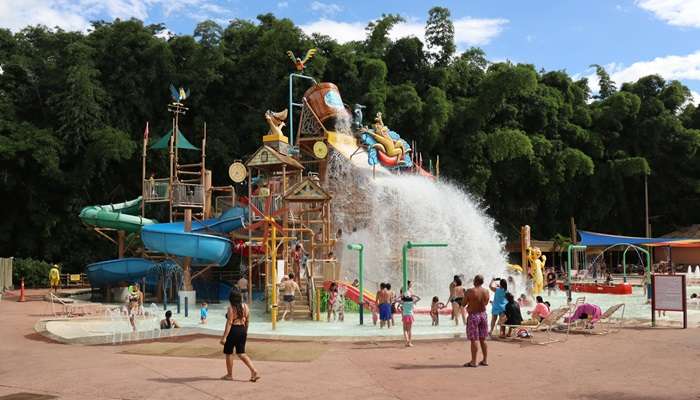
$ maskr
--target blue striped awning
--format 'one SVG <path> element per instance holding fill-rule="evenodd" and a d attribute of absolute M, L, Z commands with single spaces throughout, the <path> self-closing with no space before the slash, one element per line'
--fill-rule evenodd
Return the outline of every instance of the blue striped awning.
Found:
<path fill-rule="evenodd" d="M 589 231 L 577 230 L 581 240 L 578 244 L 593 247 L 600 246 L 625 245 L 623 244 L 636 245 L 640 245 L 660 243 L 665 243 L 689 240 L 684 238 L 650 238 L 626 236 L 615 235 L 592 232 Z"/>

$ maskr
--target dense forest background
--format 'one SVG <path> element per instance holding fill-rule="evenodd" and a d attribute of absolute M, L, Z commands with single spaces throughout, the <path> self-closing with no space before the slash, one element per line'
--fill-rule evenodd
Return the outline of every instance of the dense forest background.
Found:
<path fill-rule="evenodd" d="M 689 103 L 690 91 L 680 83 L 652 75 L 617 87 L 603 68 L 597 67 L 600 90 L 593 98 L 587 79 L 575 80 L 564 71 L 544 71 L 531 64 L 493 63 L 478 47 L 457 53 L 448 9 L 433 8 L 426 24 L 426 44 L 413 37 L 392 41 L 387 33 L 402 18 L 388 14 L 368 25 L 365 41 L 340 44 L 325 35 L 306 36 L 292 21 L 265 14 L 256 21 L 234 20 L 225 28 L 209 20 L 199 24 L 192 35 L 162 36 L 164 25 L 146 25 L 139 20 L 96 22 L 88 34 L 34 26 L 16 33 L 0 30 L 0 256 L 33 257 L 61 263 L 76 272 L 88 262 L 114 257 L 115 248 L 86 230 L 77 216 L 83 206 L 128 200 L 140 195 L 140 153 L 145 121 L 150 121 L 151 137 L 161 137 L 170 127 L 168 84 L 192 89 L 182 130 L 198 146 L 204 120 L 208 127 L 207 162 L 218 184 L 229 184 L 226 171 L 232 160 L 244 158 L 257 148 L 266 129 L 262 116 L 266 109 L 280 110 L 287 106 L 287 75 L 293 68 L 284 51 L 291 50 L 298 55 L 315 46 L 320 50 L 306 72 L 320 80 L 336 82 L 345 101 L 367 105 L 366 116 L 382 111 L 387 124 L 407 139 L 417 141 L 425 160 L 440 155 L 441 173 L 483 201 L 504 238 L 516 238 L 521 224 L 531 224 L 534 237 L 542 239 L 569 234 L 569 220 L 572 215 L 580 228 L 632 235 L 644 235 L 644 176 L 648 176 L 652 231 L 656 236 L 700 220 L 700 110 Z M 150 162 L 166 166 L 164 157 Z"/>

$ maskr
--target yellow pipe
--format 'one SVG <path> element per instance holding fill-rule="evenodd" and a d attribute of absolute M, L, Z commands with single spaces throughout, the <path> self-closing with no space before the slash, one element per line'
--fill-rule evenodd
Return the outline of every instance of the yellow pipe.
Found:
<path fill-rule="evenodd" d="M 277 259 L 277 255 L 276 236 L 277 232 L 276 225 L 273 223 L 271 227 L 272 230 L 271 235 L 272 246 L 271 253 L 272 269 L 271 273 L 272 277 L 272 294 L 271 292 L 272 310 L 271 314 L 272 322 L 272 330 L 276 330 L 276 322 L 278 309 L 277 306 Z"/>
<path fill-rule="evenodd" d="M 321 289 L 317 287 L 315 295 L 316 296 L 315 309 L 315 319 L 316 321 L 320 321 L 320 311 L 321 293 Z"/>

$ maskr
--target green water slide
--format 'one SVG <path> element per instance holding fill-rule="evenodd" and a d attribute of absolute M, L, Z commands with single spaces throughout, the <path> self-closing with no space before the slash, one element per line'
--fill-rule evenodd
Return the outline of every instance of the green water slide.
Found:
<path fill-rule="evenodd" d="M 105 205 L 87 206 L 81 210 L 79 217 L 85 224 L 101 228 L 109 228 L 134 233 L 140 232 L 141 228 L 145 225 L 157 223 L 156 220 L 144 218 L 138 215 L 132 215 L 140 213 L 140 209 L 142 201 L 142 196 L 137 197 L 139 198 L 121 203 Z"/>

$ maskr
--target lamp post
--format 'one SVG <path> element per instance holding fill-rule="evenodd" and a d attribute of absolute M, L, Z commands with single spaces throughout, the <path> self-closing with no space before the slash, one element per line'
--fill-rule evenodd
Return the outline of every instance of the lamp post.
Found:
<path fill-rule="evenodd" d="M 408 291 L 408 267 L 407 260 L 408 250 L 412 248 L 423 247 L 446 247 L 449 245 L 445 243 L 414 243 L 408 240 L 404 245 L 402 249 L 402 284 L 404 289 L 404 293 Z"/>
<path fill-rule="evenodd" d="M 364 248 L 362 244 L 350 244 L 346 247 L 350 250 L 354 250 L 358 251 L 359 277 L 359 296 L 358 300 L 359 306 L 359 315 L 360 325 L 363 325 L 364 298 L 363 294 L 364 290 L 364 261 L 363 250 Z"/>

